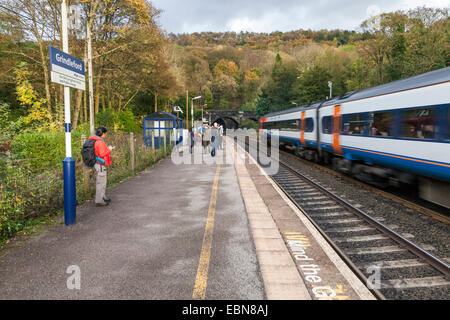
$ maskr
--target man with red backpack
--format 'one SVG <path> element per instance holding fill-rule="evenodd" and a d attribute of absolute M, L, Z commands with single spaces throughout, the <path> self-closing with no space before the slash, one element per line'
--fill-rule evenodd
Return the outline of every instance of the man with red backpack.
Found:
<path fill-rule="evenodd" d="M 106 190 L 107 178 L 107 167 L 111 166 L 111 162 L 110 151 L 115 147 L 107 146 L 104 140 L 107 135 L 107 129 L 104 127 L 99 127 L 96 131 L 96 135 L 91 136 L 88 140 L 94 140 L 95 158 L 95 163 L 94 167 L 96 171 L 96 195 L 95 200 L 96 206 L 104 206 L 108 205 L 112 201 L 105 194 Z"/>

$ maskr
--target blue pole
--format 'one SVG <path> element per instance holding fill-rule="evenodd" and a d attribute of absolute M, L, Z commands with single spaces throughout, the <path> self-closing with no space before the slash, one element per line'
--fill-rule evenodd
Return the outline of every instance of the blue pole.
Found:
<path fill-rule="evenodd" d="M 64 217 L 65 225 L 68 226 L 76 223 L 76 207 L 77 203 L 76 196 L 75 171 L 75 162 L 72 157 L 68 157 L 63 160 L 64 191 Z"/>
<path fill-rule="evenodd" d="M 64 86 L 65 121 L 65 137 L 66 157 L 63 161 L 64 192 L 64 211 L 65 225 L 68 226 L 74 224 L 76 219 L 76 207 L 77 203 L 76 198 L 75 169 L 75 162 L 72 157 L 71 138 L 70 99 L 70 86 Z M 67 13 L 67 7 L 66 0 L 63 0 L 61 4 L 63 52 L 68 53 L 69 50 L 68 43 Z"/>

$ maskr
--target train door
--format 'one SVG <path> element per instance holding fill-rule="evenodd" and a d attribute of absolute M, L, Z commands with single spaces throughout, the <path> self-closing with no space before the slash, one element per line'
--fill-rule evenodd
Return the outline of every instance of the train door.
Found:
<path fill-rule="evenodd" d="M 301 111 L 300 126 L 300 140 L 303 147 L 306 147 L 304 132 L 305 132 L 305 111 L 303 111 L 302 113 Z"/>
<path fill-rule="evenodd" d="M 343 153 L 341 148 L 340 141 L 340 135 L 342 123 L 341 105 L 338 105 L 334 107 L 333 120 L 332 139 L 332 143 L 333 149 L 335 153 L 341 154 Z"/>
<path fill-rule="evenodd" d="M 259 122 L 259 131 L 260 135 L 263 135 L 264 134 L 264 130 L 263 125 L 265 121 L 266 123 L 267 119 L 266 117 L 262 118 L 261 118 Z"/>

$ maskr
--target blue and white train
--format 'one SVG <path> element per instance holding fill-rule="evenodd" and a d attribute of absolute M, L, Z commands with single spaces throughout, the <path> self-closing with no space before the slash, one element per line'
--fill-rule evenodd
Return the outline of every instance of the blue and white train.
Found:
<path fill-rule="evenodd" d="M 381 185 L 409 183 L 418 183 L 421 198 L 450 208 L 450 67 L 442 69 L 375 87 L 353 92 L 328 100 L 279 112 L 268 114 L 260 120 L 260 132 L 268 136 L 279 135 L 280 144 L 294 149 L 298 155 L 309 160 L 331 162 L 336 170 L 350 174 L 370 183 Z"/>

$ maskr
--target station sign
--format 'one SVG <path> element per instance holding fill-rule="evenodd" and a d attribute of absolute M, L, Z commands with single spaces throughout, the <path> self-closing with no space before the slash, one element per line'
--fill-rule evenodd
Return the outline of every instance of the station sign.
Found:
<path fill-rule="evenodd" d="M 82 90 L 85 90 L 85 65 L 83 61 L 66 53 L 51 46 L 49 47 L 50 59 L 51 81 L 66 86 Z"/>

